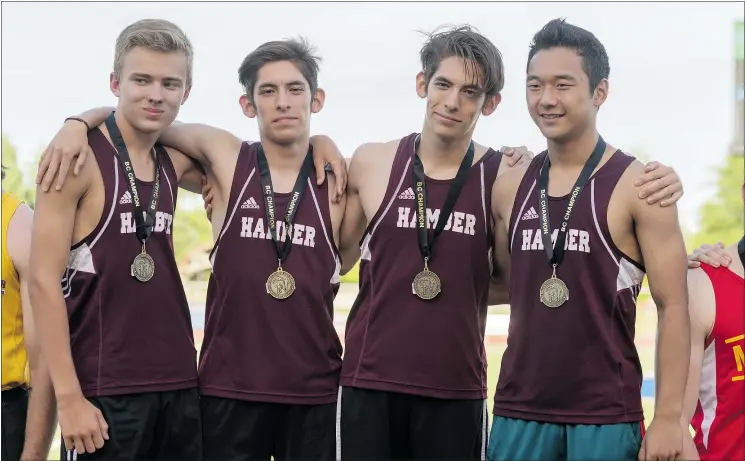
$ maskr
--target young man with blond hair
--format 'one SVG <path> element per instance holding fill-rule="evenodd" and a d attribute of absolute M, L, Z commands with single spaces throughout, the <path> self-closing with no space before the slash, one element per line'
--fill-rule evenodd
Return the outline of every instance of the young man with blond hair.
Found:
<path fill-rule="evenodd" d="M 202 459 L 201 430 L 195 347 L 189 310 L 173 252 L 172 227 L 179 185 L 199 192 L 202 175 L 191 161 L 179 152 L 156 143 L 161 132 L 175 119 L 191 88 L 193 51 L 190 41 L 176 25 L 164 20 L 141 20 L 125 28 L 117 39 L 114 68 L 110 81 L 111 91 L 118 99 L 117 110 L 100 126 L 77 125 L 86 136 L 93 155 L 77 175 L 69 176 L 66 187 L 46 193 L 38 188 L 31 252 L 30 293 L 42 347 L 54 385 L 64 446 L 61 459 Z"/>

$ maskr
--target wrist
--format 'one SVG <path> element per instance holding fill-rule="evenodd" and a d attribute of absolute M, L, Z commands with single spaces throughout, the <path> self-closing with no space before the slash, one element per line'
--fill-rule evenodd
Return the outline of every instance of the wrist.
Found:
<path fill-rule="evenodd" d="M 56 396 L 57 405 L 60 407 L 64 407 L 74 402 L 84 398 L 82 392 L 79 388 L 77 389 L 64 391 L 62 392 L 56 393 L 55 398 Z"/>
<path fill-rule="evenodd" d="M 90 130 L 90 126 L 87 121 L 79 117 L 69 117 L 64 120 L 64 125 L 71 125 L 71 123 L 74 127 L 76 125 L 80 127 L 81 128 L 85 127 L 86 133 Z"/>

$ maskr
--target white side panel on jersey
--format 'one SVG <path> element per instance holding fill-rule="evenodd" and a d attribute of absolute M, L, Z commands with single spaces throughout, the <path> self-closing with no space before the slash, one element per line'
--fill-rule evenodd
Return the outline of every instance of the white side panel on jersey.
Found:
<path fill-rule="evenodd" d="M 629 288 L 635 287 L 641 284 L 644 278 L 645 274 L 642 270 L 624 258 L 621 258 L 619 266 L 619 271 L 617 281 L 617 291 L 620 291 Z"/>
<path fill-rule="evenodd" d="M 411 158 L 409 158 L 404 168 L 398 184 L 389 201 L 386 207 L 379 217 L 371 231 L 364 238 L 361 248 L 361 259 L 369 261 L 371 258 L 371 253 L 369 245 L 372 236 L 380 223 L 384 218 L 390 209 L 397 196 L 411 164 Z"/>
<path fill-rule="evenodd" d="M 168 184 L 168 189 L 171 197 L 171 201 L 173 209 L 172 211 L 174 216 L 175 214 L 176 204 L 174 198 L 172 185 L 168 176 L 166 173 L 165 167 L 161 164 L 160 168 L 162 169 L 162 173 L 161 174 L 165 177 L 166 181 Z"/>
<path fill-rule="evenodd" d="M 321 212 L 319 204 L 314 190 L 313 183 L 309 177 L 308 180 L 308 188 L 311 194 L 323 232 L 326 241 L 333 260 L 335 261 L 335 268 L 330 281 L 331 284 L 336 284 L 340 283 L 340 273 L 341 265 L 330 239 L 329 232 L 325 225 L 325 221 Z"/>
<path fill-rule="evenodd" d="M 114 188 L 112 200 L 109 213 L 104 224 L 92 241 L 90 245 L 84 244 L 76 249 L 71 251 L 68 257 L 68 262 L 66 272 L 62 280 L 63 294 L 64 298 L 69 297 L 71 290 L 71 282 L 73 278 L 79 270 L 86 272 L 95 274 L 95 269 L 93 265 L 92 254 L 91 250 L 104 233 L 108 226 L 114 214 L 118 196 L 119 179 L 118 172 L 119 165 L 117 157 L 113 157 L 114 169 Z"/>
<path fill-rule="evenodd" d="M 703 411 L 703 419 L 701 423 L 701 429 L 703 436 L 703 442 L 704 446 L 708 447 L 709 436 L 711 427 L 716 415 L 716 411 L 718 402 L 716 388 L 716 361 L 715 348 L 716 340 L 713 340 L 705 350 L 704 352 L 699 393 L 699 402 Z"/>

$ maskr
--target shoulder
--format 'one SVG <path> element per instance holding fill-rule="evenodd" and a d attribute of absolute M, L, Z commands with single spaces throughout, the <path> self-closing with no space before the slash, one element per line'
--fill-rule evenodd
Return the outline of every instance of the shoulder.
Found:
<path fill-rule="evenodd" d="M 361 163 L 373 161 L 381 155 L 390 154 L 396 155 L 395 154 L 403 138 L 397 139 L 385 142 L 373 142 L 365 143 L 357 147 L 354 152 L 352 158 L 352 162 Z"/>

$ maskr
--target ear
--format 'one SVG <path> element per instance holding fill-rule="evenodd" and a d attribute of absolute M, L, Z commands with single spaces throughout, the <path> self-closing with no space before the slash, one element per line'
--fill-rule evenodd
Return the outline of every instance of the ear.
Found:
<path fill-rule="evenodd" d="M 416 79 L 416 91 L 418 96 L 424 100 L 427 96 L 427 81 L 426 83 L 424 72 L 422 71 L 417 74 Z"/>
<path fill-rule="evenodd" d="M 598 110 L 603 103 L 604 103 L 607 98 L 609 91 L 609 83 L 607 79 L 602 79 L 594 91 L 593 96 L 593 104 Z"/>
<path fill-rule="evenodd" d="M 182 100 L 181 105 L 183 105 L 187 100 L 190 95 L 190 92 L 192 88 L 190 84 L 188 87 L 187 85 L 183 98 L 182 96 Z"/>
<path fill-rule="evenodd" d="M 501 101 L 501 93 L 497 93 L 496 95 L 487 97 L 481 112 L 485 116 L 489 116 L 494 112 Z"/>
<path fill-rule="evenodd" d="M 113 94 L 117 97 L 121 96 L 120 95 L 120 84 L 118 80 L 113 72 L 111 72 L 110 75 L 110 89 Z"/>
<path fill-rule="evenodd" d="M 258 115 L 254 106 L 251 102 L 248 96 L 244 94 L 239 99 L 239 103 L 245 115 L 250 118 L 254 118 Z"/>
<path fill-rule="evenodd" d="M 323 108 L 325 100 L 325 91 L 321 88 L 317 88 L 315 94 L 311 103 L 311 113 L 318 113 Z"/>

